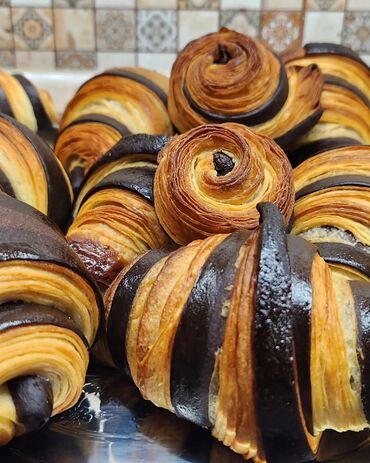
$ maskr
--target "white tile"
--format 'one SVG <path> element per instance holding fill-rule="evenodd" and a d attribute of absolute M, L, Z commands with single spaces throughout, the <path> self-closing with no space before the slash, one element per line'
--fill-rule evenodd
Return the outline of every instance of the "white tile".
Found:
<path fill-rule="evenodd" d="M 221 0 L 221 9 L 254 9 L 258 10 L 262 8 L 261 7 L 262 0 Z"/>
<path fill-rule="evenodd" d="M 370 66 L 370 55 L 368 54 L 360 54 L 361 59 Z"/>
<path fill-rule="evenodd" d="M 154 70 L 163 74 L 169 76 L 173 64 L 176 58 L 176 54 L 172 53 L 160 54 L 162 53 L 138 53 L 138 66 Z"/>
<path fill-rule="evenodd" d="M 177 0 L 137 0 L 137 8 L 141 8 L 166 9 L 176 9 L 177 5 Z"/>
<path fill-rule="evenodd" d="M 347 0 L 347 10 L 369 11 L 370 7 L 370 1 L 368 0 Z"/>
<path fill-rule="evenodd" d="M 324 42 L 341 43 L 341 34 L 344 17 L 344 12 L 306 12 L 305 17 L 303 40 L 304 43 L 313 42 Z"/>
<path fill-rule="evenodd" d="M 50 7 L 52 3 L 52 0 L 11 0 L 11 6 L 14 7 L 30 7 L 34 8 L 43 7 Z"/>
<path fill-rule="evenodd" d="M 103 69 L 114 67 L 131 66 L 135 66 L 135 53 L 130 53 L 108 52 L 97 52 L 97 65 L 100 70 Z"/>
<path fill-rule="evenodd" d="M 95 4 L 97 8 L 112 8 L 110 7 L 117 8 L 117 7 L 124 8 L 134 8 L 135 6 L 135 0 L 95 0 Z"/>
<path fill-rule="evenodd" d="M 24 70 L 31 70 L 35 71 L 40 70 L 51 70 L 55 68 L 55 53 L 51 51 L 16 51 L 17 68 Z"/>
<path fill-rule="evenodd" d="M 181 49 L 190 41 L 212 32 L 216 32 L 218 30 L 219 16 L 219 12 L 213 11 L 179 11 L 179 48 Z"/>

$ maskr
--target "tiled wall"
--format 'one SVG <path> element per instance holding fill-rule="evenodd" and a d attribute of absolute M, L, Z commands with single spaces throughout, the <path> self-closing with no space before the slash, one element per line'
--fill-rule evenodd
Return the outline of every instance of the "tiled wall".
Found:
<path fill-rule="evenodd" d="M 191 39 L 225 26 L 260 38 L 272 46 L 278 53 L 290 46 L 309 41 L 325 41 L 345 44 L 357 51 L 369 62 L 370 58 L 370 0 L 65 0 L 0 0 L 0 67 L 38 70 L 69 69 L 93 69 L 119 65 L 137 65 L 159 69 L 170 69 L 176 53 Z"/>

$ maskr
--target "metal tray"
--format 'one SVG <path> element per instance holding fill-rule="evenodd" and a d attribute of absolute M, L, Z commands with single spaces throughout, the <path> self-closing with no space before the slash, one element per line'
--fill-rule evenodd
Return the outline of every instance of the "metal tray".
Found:
<path fill-rule="evenodd" d="M 38 432 L 16 439 L 5 448 L 0 449 L 0 463 L 7 463 L 183 463 L 245 463 L 242 457 L 237 455 L 212 438 L 209 432 L 180 419 L 168 412 L 157 408 L 141 398 L 136 388 L 127 380 L 111 370 L 96 369 L 88 375 L 81 398 L 77 405 L 70 410 L 54 418 L 46 428 Z M 370 463 L 370 432 L 341 435 L 339 441 L 337 433 L 326 433 L 320 452 L 321 460 L 345 463 Z"/>

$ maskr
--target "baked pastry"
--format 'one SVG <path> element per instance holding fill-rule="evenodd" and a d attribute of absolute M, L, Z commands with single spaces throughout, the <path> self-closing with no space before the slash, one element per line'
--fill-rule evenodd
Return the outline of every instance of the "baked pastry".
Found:
<path fill-rule="evenodd" d="M 49 93 L 45 90 L 37 88 L 22 74 L 16 74 L 12 75 L 0 70 L 0 112 L 4 113 L 16 119 L 33 131 L 38 133 L 42 136 L 49 137 L 54 134 L 55 130 L 53 126 L 57 123 L 58 119 L 55 107 Z"/>
<path fill-rule="evenodd" d="M 323 113 L 318 123 L 301 139 L 296 144 L 296 150 L 290 157 L 293 163 L 297 165 L 299 156 L 302 150 L 313 152 L 320 148 L 326 150 L 337 147 L 363 144 L 370 144 L 370 74 L 369 67 L 362 61 L 358 55 L 351 50 L 341 45 L 340 44 L 308 44 L 301 48 L 291 51 L 285 55 L 284 60 L 286 64 L 308 66 L 316 63 L 323 73 L 324 85 L 321 97 L 321 105 L 323 109 Z"/>
<path fill-rule="evenodd" d="M 171 70 L 169 97 L 169 113 L 172 121 L 180 133 L 205 123 L 219 123 L 232 122 L 244 124 L 252 128 L 257 132 L 272 137 L 283 147 L 288 146 L 314 126 L 321 116 L 320 98 L 322 87 L 322 76 L 316 65 L 304 67 L 296 66 L 285 67 L 279 58 L 262 43 L 252 38 L 222 27 L 219 32 L 207 35 L 191 42 L 180 52 Z"/>
<path fill-rule="evenodd" d="M 167 136 L 131 135 L 122 139 L 90 168 L 75 204 L 75 218 L 68 231 L 67 238 L 70 245 L 76 252 L 103 289 L 110 284 L 120 270 L 140 254 L 150 249 L 162 247 L 170 240 L 157 220 L 153 204 L 153 183 L 158 153 L 168 141 Z"/>
<path fill-rule="evenodd" d="M 141 68 L 127 68 L 110 69 L 90 79 L 81 86 L 67 106 L 62 117 L 60 125 L 62 129 L 79 117 L 88 114 L 100 114 L 108 116 L 123 124 L 132 133 L 165 134 L 172 134 L 172 126 L 167 111 L 168 78 L 156 72 Z"/>
<path fill-rule="evenodd" d="M 294 213 L 293 233 L 313 242 L 318 246 L 322 255 L 340 272 L 349 278 L 362 279 L 364 274 L 370 277 L 370 146 L 353 146 L 330 150 L 307 159 L 294 169 L 294 178 L 296 193 L 296 201 Z"/>
<path fill-rule="evenodd" d="M 0 445 L 4 445 L 15 436 L 37 429 L 47 422 L 51 416 L 59 413 L 75 404 L 79 398 L 84 383 L 88 360 L 88 352 L 97 332 L 102 311 L 102 303 L 98 289 L 74 252 L 70 249 L 58 228 L 46 217 L 30 206 L 11 197 L 4 193 L 0 193 L 0 323 Z"/>
<path fill-rule="evenodd" d="M 64 168 L 68 174 L 72 184 L 73 190 L 77 193 L 84 179 L 86 172 L 96 160 L 104 154 L 124 136 L 131 134 L 126 126 L 122 124 L 112 117 L 100 114 L 87 114 L 77 118 L 59 132 L 55 145 L 55 153 L 61 162 Z"/>
<path fill-rule="evenodd" d="M 284 152 L 273 140 L 253 132 L 241 124 L 227 124 L 199 126 L 183 134 L 173 138 L 162 150 L 159 157 L 159 165 L 155 176 L 154 187 L 155 209 L 161 224 L 172 239 L 179 244 L 186 244 L 193 240 L 214 234 L 231 232 L 240 229 L 252 229 L 257 227 L 259 215 L 255 205 L 259 202 L 268 201 L 276 203 L 283 213 L 286 223 L 289 221 L 293 210 L 294 196 L 291 166 Z"/>
<path fill-rule="evenodd" d="M 19 122 L 0 112 L 0 189 L 12 196 L 31 205 L 48 216 L 61 227 L 65 227 L 69 219 L 72 199 L 72 190 L 67 176 L 62 166 L 49 147 L 41 138 Z"/>
<path fill-rule="evenodd" d="M 252 232 L 240 231 L 227 235 L 214 235 L 202 241 L 196 241 L 171 253 L 164 250 L 151 250 L 121 272 L 105 295 L 107 340 L 116 366 L 131 376 L 144 398 L 197 424 L 211 429 L 214 436 L 238 453 L 259 462 L 301 463 L 313 460 L 322 432 L 327 429 L 360 431 L 368 426 L 369 414 L 368 333 L 367 326 L 370 292 L 370 281 L 352 282 L 332 272 L 312 244 L 299 237 L 286 235 L 283 218 L 275 205 L 263 203 L 258 206 L 261 216 L 261 228 Z"/>

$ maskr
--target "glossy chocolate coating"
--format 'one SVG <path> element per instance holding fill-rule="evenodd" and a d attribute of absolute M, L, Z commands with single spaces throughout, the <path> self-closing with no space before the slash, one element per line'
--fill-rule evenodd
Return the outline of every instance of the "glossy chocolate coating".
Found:
<path fill-rule="evenodd" d="M 365 274 L 370 279 L 370 259 L 369 254 L 361 250 L 354 246 L 342 243 L 315 243 L 318 249 L 320 254 L 326 262 L 334 264 L 340 264 L 354 268 Z"/>
<path fill-rule="evenodd" d="M 209 393 L 211 380 L 215 365 L 215 355 L 217 351 L 223 345 L 226 317 L 223 313 L 225 303 L 231 299 L 231 288 L 234 282 L 237 269 L 236 264 L 241 247 L 247 239 L 250 232 L 234 232 L 216 247 L 205 263 L 190 294 L 182 313 L 180 322 L 177 329 L 172 351 L 171 364 L 171 401 L 177 415 L 204 427 L 212 427 L 208 416 L 209 406 Z"/>
<path fill-rule="evenodd" d="M 12 117 L 14 117 L 14 113 L 13 112 L 9 101 L 5 92 L 1 86 L 0 84 L 0 112 L 8 115 Z"/>
<path fill-rule="evenodd" d="M 355 61 L 368 68 L 365 62 L 360 58 L 358 54 L 351 49 L 346 47 L 342 45 L 331 43 L 309 43 L 303 46 L 306 53 L 306 55 L 331 54 L 342 56 L 353 59 Z"/>
<path fill-rule="evenodd" d="M 370 103 L 367 97 L 359 88 L 354 85 L 351 84 L 346 80 L 339 78 L 339 77 L 328 74 L 324 74 L 324 83 L 327 84 L 335 85 L 346 89 L 350 91 L 360 98 L 367 106 L 369 109 L 370 107 Z"/>
<path fill-rule="evenodd" d="M 297 191 L 295 199 L 297 200 L 304 196 L 326 189 L 345 186 L 360 187 L 370 188 L 370 177 L 363 175 L 336 175 L 319 180 L 308 185 Z"/>
<path fill-rule="evenodd" d="M 4 192 L 13 197 L 15 197 L 15 194 L 12 186 L 11 183 L 8 178 L 2 170 L 0 168 L 0 190 L 1 188 Z"/>

